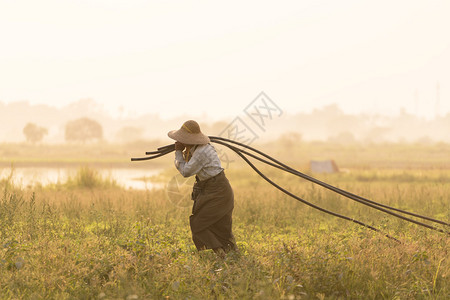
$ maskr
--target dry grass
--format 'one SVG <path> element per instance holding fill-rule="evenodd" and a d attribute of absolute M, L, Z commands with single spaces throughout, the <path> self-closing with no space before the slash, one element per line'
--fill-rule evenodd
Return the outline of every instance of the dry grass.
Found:
<path fill-rule="evenodd" d="M 165 190 L 137 191 L 125 190 L 115 185 L 104 185 L 105 179 L 98 178 L 92 169 L 81 170 L 88 179 L 65 184 L 29 189 L 17 189 L 6 180 L 1 181 L 0 216 L 0 299 L 297 299 L 448 299 L 450 295 L 449 237 L 442 234 L 418 227 L 352 202 L 295 177 L 281 174 L 277 171 L 267 171 L 275 180 L 304 198 L 319 205 L 366 222 L 400 239 L 403 243 L 399 244 L 359 226 L 315 211 L 277 191 L 246 168 L 242 168 L 236 163 L 226 171 L 235 191 L 234 231 L 241 254 L 231 253 L 223 260 L 217 259 L 212 252 L 197 253 L 191 240 L 188 222 L 190 207 L 178 206 L 169 200 Z M 410 170 L 396 169 L 356 168 L 347 173 L 317 176 L 322 180 L 374 200 L 450 222 L 448 170 L 437 167 L 433 169 L 419 168 Z M 167 182 L 175 172 L 171 170 L 154 179 Z"/>

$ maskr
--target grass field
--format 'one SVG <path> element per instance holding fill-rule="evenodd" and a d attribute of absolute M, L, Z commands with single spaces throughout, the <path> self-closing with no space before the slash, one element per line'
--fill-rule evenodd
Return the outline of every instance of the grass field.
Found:
<path fill-rule="evenodd" d="M 360 226 L 316 211 L 274 189 L 234 156 L 229 156 L 233 161 L 225 171 L 235 191 L 234 231 L 240 253 L 230 253 L 223 261 L 209 251 L 198 253 L 192 243 L 188 222 L 191 200 L 174 201 L 169 197 L 166 189 L 141 191 L 124 189 L 108 179 L 100 178 L 93 167 L 81 168 L 76 176 L 64 183 L 43 187 L 17 188 L 7 179 L 0 181 L 0 299 L 396 299 L 450 299 L 450 237 L 400 220 L 351 201 L 301 179 L 267 168 L 262 168 L 274 180 L 303 198 L 315 204 L 365 222 L 401 240 L 401 244 Z M 324 181 L 376 201 L 450 222 L 450 146 L 445 144 L 428 146 L 394 145 L 345 147 L 322 144 L 309 144 L 297 147 L 290 156 L 284 147 L 265 145 L 263 150 L 303 171 L 309 158 L 334 158 L 346 172 L 326 175 L 313 175 Z M 80 151 L 63 149 L 53 150 L 64 154 L 53 156 L 33 155 L 33 162 L 46 161 L 59 157 L 73 162 L 89 160 L 89 155 L 79 156 Z M 31 163 L 28 153 L 35 153 L 31 147 L 18 155 L 13 150 L 15 145 L 6 145 L 2 158 L 5 163 L 11 160 Z M 122 156 L 140 156 L 138 152 L 131 153 L 123 149 L 104 147 L 112 151 L 105 161 L 122 163 Z M 152 180 L 167 183 L 176 173 L 171 164 L 171 158 L 167 158 L 169 169 Z M 188 181 L 181 195 L 190 193 Z"/>

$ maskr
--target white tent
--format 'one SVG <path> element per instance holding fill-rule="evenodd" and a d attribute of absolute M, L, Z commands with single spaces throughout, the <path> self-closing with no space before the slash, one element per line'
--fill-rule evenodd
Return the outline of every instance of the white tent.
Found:
<path fill-rule="evenodd" d="M 325 160 L 321 161 L 311 160 L 310 163 L 310 168 L 312 172 L 319 173 L 332 173 L 339 172 L 339 170 L 334 160 Z"/>

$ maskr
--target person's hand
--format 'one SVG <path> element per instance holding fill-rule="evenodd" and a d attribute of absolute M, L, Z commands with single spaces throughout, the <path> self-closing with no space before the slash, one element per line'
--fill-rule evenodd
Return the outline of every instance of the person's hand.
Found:
<path fill-rule="evenodd" d="M 179 150 L 183 151 L 185 149 L 185 145 L 183 143 L 176 141 L 175 144 L 175 150 Z"/>

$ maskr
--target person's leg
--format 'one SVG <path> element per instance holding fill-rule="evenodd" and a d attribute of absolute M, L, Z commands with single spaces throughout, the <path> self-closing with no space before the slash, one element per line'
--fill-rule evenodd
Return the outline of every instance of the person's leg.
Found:
<path fill-rule="evenodd" d="M 214 248 L 213 250 L 219 258 L 224 259 L 226 257 L 226 253 L 223 248 L 219 247 L 220 248 Z"/>
<path fill-rule="evenodd" d="M 220 242 L 220 246 L 226 253 L 232 250 L 238 250 L 234 236 L 232 232 L 232 211 L 228 213 L 215 223 L 208 228 L 214 235 L 216 239 Z"/>
<path fill-rule="evenodd" d="M 192 239 L 195 245 L 198 250 L 213 249 L 218 248 L 223 246 L 223 243 L 220 242 L 215 234 L 209 229 L 206 229 L 200 232 L 192 232 Z"/>

